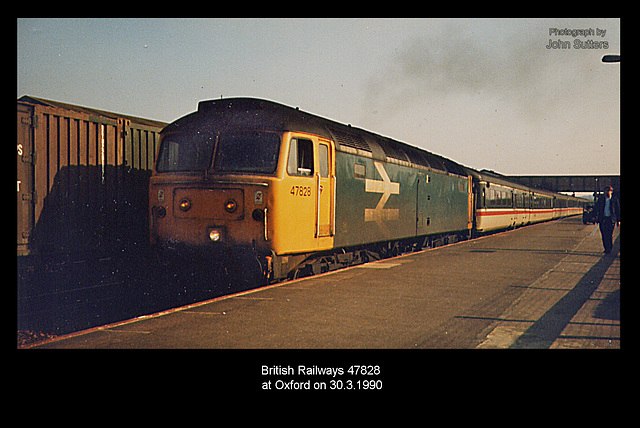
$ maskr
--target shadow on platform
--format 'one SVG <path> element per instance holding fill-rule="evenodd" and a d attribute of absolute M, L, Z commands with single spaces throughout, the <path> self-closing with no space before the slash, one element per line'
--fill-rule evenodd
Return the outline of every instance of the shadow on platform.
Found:
<path fill-rule="evenodd" d="M 584 275 L 574 288 L 570 291 L 552 307 L 509 347 L 513 349 L 548 349 L 560 335 L 571 320 L 599 286 L 607 271 L 620 251 L 620 236 L 618 236 L 614 244 L 612 253 L 608 255 L 602 255 L 600 260 Z M 596 317 L 606 319 L 619 319 L 619 292 L 612 294 L 600 304 L 596 312 Z"/>

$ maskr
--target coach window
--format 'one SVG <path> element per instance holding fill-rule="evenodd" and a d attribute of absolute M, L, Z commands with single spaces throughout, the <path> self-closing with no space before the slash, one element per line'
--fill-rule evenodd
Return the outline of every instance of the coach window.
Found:
<path fill-rule="evenodd" d="M 311 140 L 292 138 L 290 144 L 289 155 L 288 159 L 287 170 L 288 174 L 294 176 L 313 176 L 313 144 Z"/>

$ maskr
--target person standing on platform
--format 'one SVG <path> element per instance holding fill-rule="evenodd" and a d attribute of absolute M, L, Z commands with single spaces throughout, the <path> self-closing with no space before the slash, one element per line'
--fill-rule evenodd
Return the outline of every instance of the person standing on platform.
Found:
<path fill-rule="evenodd" d="M 596 202 L 594 210 L 597 216 L 603 243 L 605 254 L 610 254 L 613 246 L 612 236 L 615 226 L 620 226 L 620 207 L 618 198 L 613 195 L 613 187 L 609 186 L 605 189 L 604 195 Z"/>

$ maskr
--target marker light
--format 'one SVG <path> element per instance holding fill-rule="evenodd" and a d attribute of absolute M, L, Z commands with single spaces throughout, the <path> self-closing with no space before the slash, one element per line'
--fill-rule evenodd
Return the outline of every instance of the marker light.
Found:
<path fill-rule="evenodd" d="M 184 212 L 188 211 L 191 207 L 191 201 L 187 198 L 185 198 L 180 201 L 179 206 L 180 210 L 181 210 Z"/>
<path fill-rule="evenodd" d="M 209 239 L 214 242 L 217 242 L 221 240 L 222 235 L 220 230 L 218 229 L 211 229 L 209 232 Z"/>
<path fill-rule="evenodd" d="M 233 213 L 237 208 L 237 203 L 234 199 L 230 199 L 225 202 L 225 210 L 229 213 Z"/>

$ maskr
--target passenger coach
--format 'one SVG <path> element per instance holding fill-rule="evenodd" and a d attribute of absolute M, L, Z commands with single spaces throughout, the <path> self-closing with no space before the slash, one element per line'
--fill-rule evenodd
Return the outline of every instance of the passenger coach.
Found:
<path fill-rule="evenodd" d="M 467 170 L 473 177 L 475 206 L 474 231 L 480 233 L 516 227 L 532 223 L 545 221 L 557 218 L 581 214 L 586 200 L 566 195 L 558 194 L 538 189 L 533 189 L 508 181 L 496 174 L 486 171 Z"/>

